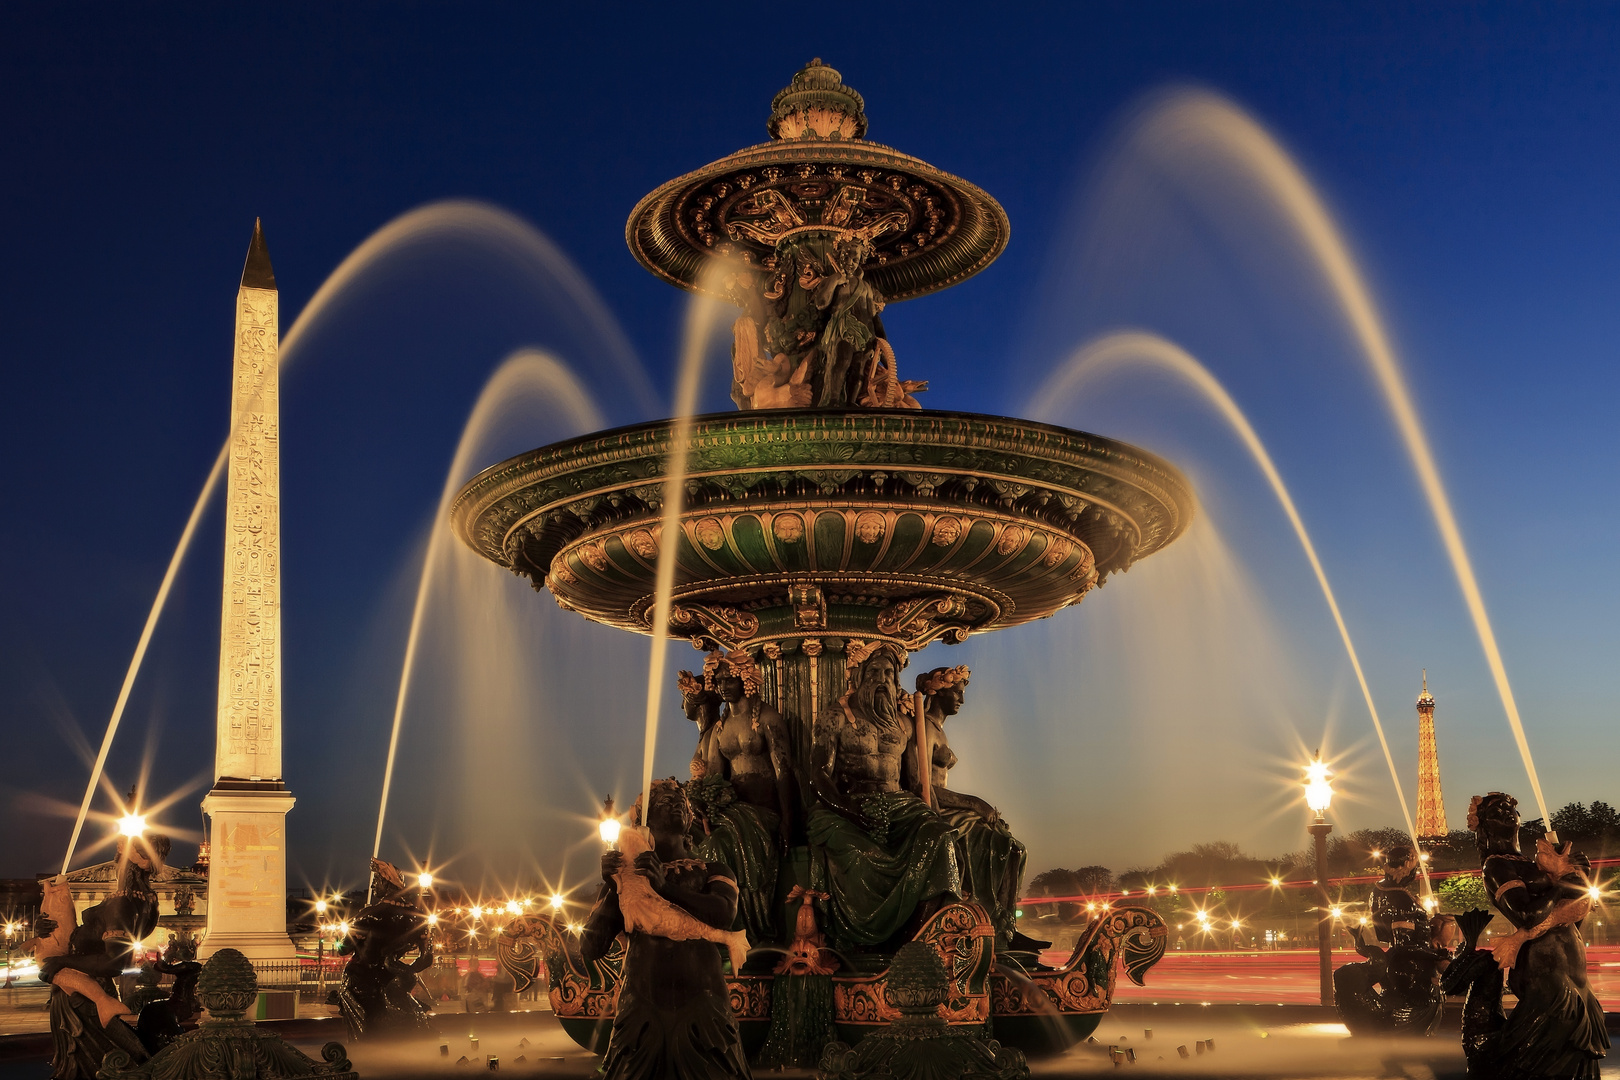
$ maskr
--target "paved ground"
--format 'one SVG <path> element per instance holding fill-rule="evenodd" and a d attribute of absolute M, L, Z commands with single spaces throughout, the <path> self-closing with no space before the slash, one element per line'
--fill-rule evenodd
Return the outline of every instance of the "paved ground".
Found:
<path fill-rule="evenodd" d="M 1032 1062 L 1035 1077 L 1083 1077 L 1102 1073 L 1148 1078 L 1278 1078 L 1460 1080 L 1465 1071 L 1454 1034 L 1404 1042 L 1370 1042 L 1348 1039 L 1341 1024 L 1325 1022 L 1328 1014 L 1301 1007 L 1162 1006 L 1122 1005 L 1109 1014 L 1097 1032 L 1097 1043 L 1078 1046 L 1062 1057 Z M 571 1042 L 548 1012 L 440 1017 L 440 1036 L 384 1046 L 351 1045 L 348 1054 L 362 1078 L 470 1080 L 472 1069 L 488 1072 L 488 1057 L 497 1057 L 500 1072 L 550 1080 L 589 1080 L 598 1062 Z M 43 1080 L 47 1075 L 48 1039 L 40 1034 L 0 1039 L 0 1080 Z M 281 1026 L 297 1046 L 316 1058 L 324 1041 L 344 1038 L 339 1022 L 318 1019 Z M 1620 1059 L 1602 1075 L 1620 1078 Z M 788 1072 L 775 1075 L 798 1080 L 811 1074 Z"/>

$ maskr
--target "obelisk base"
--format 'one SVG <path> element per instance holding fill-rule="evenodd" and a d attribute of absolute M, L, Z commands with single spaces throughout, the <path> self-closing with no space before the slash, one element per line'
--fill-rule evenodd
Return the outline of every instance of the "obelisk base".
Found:
<path fill-rule="evenodd" d="M 285 817 L 296 802 L 279 781 L 220 779 L 201 804 L 210 821 L 211 861 L 209 872 L 207 929 L 198 954 L 203 960 L 224 948 L 234 948 L 253 961 L 290 961 L 296 958 L 295 946 L 287 933 L 287 889 Z"/>

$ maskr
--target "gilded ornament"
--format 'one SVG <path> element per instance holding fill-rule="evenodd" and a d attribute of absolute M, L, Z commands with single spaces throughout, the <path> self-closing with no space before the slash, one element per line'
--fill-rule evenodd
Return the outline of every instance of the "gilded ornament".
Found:
<path fill-rule="evenodd" d="M 724 530 L 720 521 L 714 517 L 705 517 L 697 521 L 694 526 L 694 532 L 701 545 L 710 550 L 718 550 L 724 546 L 725 542 Z"/>
<path fill-rule="evenodd" d="M 772 532 L 777 539 L 785 543 L 795 543 L 802 539 L 805 530 L 804 519 L 795 513 L 776 514 L 772 522 Z"/>
<path fill-rule="evenodd" d="M 997 552 L 1002 555 L 1009 555 L 1024 545 L 1029 535 L 1028 531 L 1019 526 L 1011 525 L 1004 528 L 997 542 L 996 547 Z"/>
<path fill-rule="evenodd" d="M 579 557 L 592 569 L 600 573 L 607 570 L 609 562 L 605 547 L 601 541 L 594 541 L 581 546 L 578 551 Z"/>
<path fill-rule="evenodd" d="M 932 543 L 939 546 L 949 546 L 957 542 L 963 530 L 960 519 L 949 516 L 942 516 L 935 521 L 932 531 L 931 538 Z"/>
<path fill-rule="evenodd" d="M 636 556 L 645 559 L 655 559 L 657 554 L 657 546 L 650 531 L 643 529 L 638 529 L 630 532 L 625 538 L 625 543 Z"/>
<path fill-rule="evenodd" d="M 868 511 L 858 515 L 855 525 L 855 534 L 860 543 L 871 544 L 878 542 L 882 537 L 886 529 L 886 522 L 884 516 L 880 512 Z"/>

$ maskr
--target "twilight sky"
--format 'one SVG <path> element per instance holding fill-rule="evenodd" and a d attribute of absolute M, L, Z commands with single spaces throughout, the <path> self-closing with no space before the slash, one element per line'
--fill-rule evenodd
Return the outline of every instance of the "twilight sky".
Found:
<path fill-rule="evenodd" d="M 1457 828 L 1471 793 L 1508 789 L 1535 815 L 1521 764 L 1434 524 L 1379 392 L 1320 273 L 1275 211 L 1230 169 L 1151 134 L 1173 94 L 1216 93 L 1249 113 L 1296 156 L 1347 234 L 1405 367 L 1479 574 L 1550 803 L 1618 798 L 1616 501 L 1620 118 L 1620 15 L 1585 5 L 1094 4 L 1023 13 L 871 5 L 813 18 L 620 6 L 575 23 L 532 5 L 343 5 L 282 10 L 11 4 L 0 18 L 0 507 L 0 736 L 6 749 L 0 876 L 56 869 L 88 771 L 75 742 L 98 743 L 162 572 L 227 427 L 233 296 L 255 216 L 262 216 L 281 294 L 283 332 L 344 256 L 395 217 L 441 199 L 479 200 L 540 231 L 600 296 L 645 368 L 651 402 L 611 359 L 611 344 L 514 236 L 430 234 L 371 267 L 311 325 L 282 380 L 286 779 L 298 803 L 289 820 L 293 884 L 357 884 L 368 854 L 407 625 L 440 489 L 479 389 L 515 350 L 544 349 L 569 364 L 609 424 L 666 413 L 686 297 L 637 267 L 622 243 L 625 215 L 656 184 L 763 138 L 770 98 L 810 56 L 822 56 L 865 96 L 873 137 L 975 181 L 1003 201 L 1014 227 L 1006 255 L 971 282 L 884 313 L 905 377 L 931 380 L 926 406 L 1028 415 L 1045 376 L 1086 339 L 1125 326 L 1163 334 L 1203 360 L 1247 413 L 1292 489 L 1356 636 L 1409 798 L 1413 797 L 1419 669 L 1436 693 L 1447 811 Z M 1051 406 L 1063 423 L 1136 442 L 1183 467 L 1202 499 L 1194 532 L 1054 620 L 929 651 L 913 664 L 974 667 L 951 785 L 994 801 L 1031 848 L 1031 866 L 1140 865 L 1201 840 L 1231 839 L 1264 856 L 1304 846 L 1295 764 L 1320 744 L 1342 770 L 1341 826 L 1398 824 L 1394 790 L 1320 593 L 1269 488 L 1213 409 L 1159 373 L 1122 370 Z M 585 625 L 493 568 L 447 552 L 430 607 L 422 665 L 407 710 L 384 855 L 429 859 L 469 886 L 582 879 L 591 849 L 582 815 L 638 775 L 646 641 Z M 217 503 L 202 522 L 108 762 L 121 791 L 150 759 L 153 797 L 198 784 L 211 767 L 222 523 Z M 581 429 L 581 416 L 527 385 L 470 448 L 468 472 Z M 656 769 L 682 773 L 691 741 L 671 690 Z M 160 817 L 181 832 L 200 829 L 196 785 Z M 730 407 L 717 369 L 704 393 L 708 408 Z"/>

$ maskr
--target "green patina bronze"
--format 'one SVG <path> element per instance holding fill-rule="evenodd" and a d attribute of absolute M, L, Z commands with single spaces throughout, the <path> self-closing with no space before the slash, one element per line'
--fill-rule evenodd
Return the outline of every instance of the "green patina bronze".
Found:
<path fill-rule="evenodd" d="M 901 686 L 899 674 L 917 650 L 1052 616 L 1184 533 L 1196 509 L 1191 485 L 1167 462 L 1123 442 L 1022 419 L 921 409 L 925 381 L 902 379 L 882 318 L 885 305 L 955 285 L 988 267 L 1011 234 L 1002 206 L 976 185 L 867 138 L 865 100 L 817 59 L 773 99 L 764 142 L 665 183 L 636 204 L 625 227 L 631 254 L 667 283 L 733 303 L 731 392 L 739 413 L 636 424 L 542 447 L 484 470 L 461 490 L 450 521 L 462 541 L 590 621 L 651 634 L 660 559 L 674 562 L 667 631 L 708 651 L 728 650 L 725 671 L 747 673 L 747 707 L 734 691 L 721 715 L 710 655 L 702 682 L 682 672 L 681 701 L 700 733 L 690 793 L 701 814 L 700 853 L 731 868 L 750 895 L 737 917 L 760 949 L 729 980 L 731 1007 L 749 1052 L 768 1044 L 771 1063 L 808 1065 L 829 1023 L 854 1050 L 835 1044 L 820 1061 L 826 1080 L 883 1075 L 930 1079 L 1027 1076 L 1022 1055 L 979 1038 L 986 1024 L 1030 1051 L 1059 1051 L 1090 1032 L 1108 1006 L 1119 966 L 1135 980 L 1164 953 L 1165 925 L 1151 911 L 1116 909 L 1090 926 L 1065 964 L 1047 967 L 1013 925 L 1025 851 L 990 802 L 945 789 L 952 753 L 918 767 L 928 691 Z M 554 926 L 524 923 L 502 954 L 514 977 L 533 978 L 544 941 L 554 1010 L 575 1037 L 593 1049 L 614 1012 L 619 972 L 574 964 Z M 681 505 L 665 530 L 664 482 L 672 460 L 686 463 Z M 702 751 L 718 730 L 725 753 Z"/>

